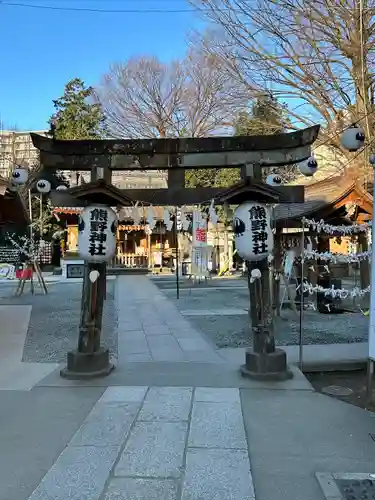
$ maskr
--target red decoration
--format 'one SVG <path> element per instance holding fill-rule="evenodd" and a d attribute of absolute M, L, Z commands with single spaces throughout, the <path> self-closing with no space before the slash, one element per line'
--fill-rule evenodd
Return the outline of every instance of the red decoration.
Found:
<path fill-rule="evenodd" d="M 31 279 L 33 274 L 33 270 L 30 268 L 26 268 L 28 269 L 20 269 L 16 270 L 16 278 L 25 280 L 30 279 Z"/>
<path fill-rule="evenodd" d="M 196 230 L 196 241 L 202 242 L 206 242 L 206 233 L 205 229 L 200 228 Z"/>

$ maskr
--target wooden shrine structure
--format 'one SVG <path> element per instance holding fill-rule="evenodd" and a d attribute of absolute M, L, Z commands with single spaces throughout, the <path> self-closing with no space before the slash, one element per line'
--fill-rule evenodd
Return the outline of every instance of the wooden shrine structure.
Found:
<path fill-rule="evenodd" d="M 301 204 L 278 205 L 275 210 L 276 225 L 279 243 L 283 249 L 299 247 L 301 239 L 300 234 L 302 218 L 318 221 L 323 220 L 326 224 L 337 225 L 346 225 L 359 224 L 371 221 L 373 210 L 373 196 L 365 190 L 356 177 L 356 173 L 350 171 L 341 175 L 331 177 L 310 185 L 305 186 L 305 202 Z M 353 239 L 349 236 L 317 234 L 306 228 L 305 235 L 312 244 L 312 249 L 321 252 L 331 252 L 345 254 L 353 252 Z M 333 278 L 340 278 L 349 277 L 350 270 L 348 264 L 331 264 L 330 272 Z M 361 288 L 366 288 L 369 284 L 369 262 L 365 259 L 359 265 Z M 356 251 L 363 252 L 368 251 L 367 235 L 359 232 L 355 237 Z M 311 283 L 316 284 L 318 274 L 309 270 L 308 278 Z M 314 261 L 314 267 L 320 275 L 319 262 Z M 320 266 L 323 270 L 326 261 Z"/>
<path fill-rule="evenodd" d="M 63 206 L 73 207 L 98 202 L 112 205 L 133 206 L 138 202 L 144 205 L 167 206 L 187 206 L 209 204 L 213 198 L 216 204 L 239 204 L 246 201 L 274 204 L 304 203 L 304 186 L 270 186 L 262 183 L 262 169 L 297 163 L 311 157 L 311 146 L 317 138 L 319 125 L 290 133 L 270 136 L 253 136 L 120 140 L 94 140 L 64 141 L 51 139 L 31 133 L 33 144 L 40 152 L 40 159 L 44 168 L 75 171 L 91 171 L 91 182 L 55 194 L 54 203 Z M 275 348 L 271 306 L 269 299 L 269 276 L 267 260 L 252 264 L 262 270 L 264 314 L 259 315 L 259 305 L 254 297 L 254 286 L 249 283 L 252 326 L 254 336 L 253 351 L 247 353 L 243 373 L 251 376 L 284 378 L 289 376 L 285 352 Z M 241 182 L 229 188 L 185 188 L 185 169 L 215 169 L 219 168 L 241 168 Z M 167 170 L 169 187 L 157 189 L 118 189 L 111 185 L 112 172 L 118 170 Z M 77 367 L 79 357 L 82 365 L 79 371 L 81 376 L 89 376 L 93 365 L 91 360 L 78 349 L 75 362 L 71 361 L 75 353 L 69 353 L 71 365 Z M 92 372 L 91 376 L 108 374 L 104 367 Z M 259 317 L 266 318 L 265 325 L 259 323 Z M 88 368 L 85 375 L 83 366 L 86 362 Z M 101 336 L 99 327 L 97 335 Z"/>

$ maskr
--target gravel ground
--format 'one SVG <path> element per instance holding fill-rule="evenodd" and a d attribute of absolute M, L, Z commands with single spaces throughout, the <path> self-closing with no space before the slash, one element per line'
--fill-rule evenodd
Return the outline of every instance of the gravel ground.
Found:
<path fill-rule="evenodd" d="M 23 361 L 30 362 L 65 362 L 67 350 L 76 349 L 78 338 L 78 329 L 80 317 L 80 307 L 82 284 L 78 283 L 47 283 L 48 294 L 44 295 L 39 292 L 32 296 L 28 290 L 22 297 L 11 297 L 15 290 L 15 285 L 9 284 L 0 286 L 0 305 L 32 305 L 32 310 L 30 322 L 23 353 Z M 114 281 L 107 281 L 107 297 L 104 308 L 103 317 L 102 344 L 110 349 L 111 353 L 117 356 L 117 316 L 114 299 Z"/>
<path fill-rule="evenodd" d="M 170 280 L 155 280 L 155 283 L 175 304 L 181 312 L 189 310 L 202 311 L 202 314 L 194 316 L 185 316 L 193 325 L 207 335 L 219 348 L 232 347 L 247 347 L 252 343 L 247 314 L 207 316 L 206 310 L 221 311 L 226 308 L 247 311 L 249 302 L 246 280 L 242 279 L 218 279 L 209 281 L 208 286 L 203 283 L 194 287 L 190 293 L 190 286 L 186 284 L 181 291 L 180 299 L 176 300 L 175 283 Z M 312 344 L 353 343 L 367 340 L 368 319 L 361 313 L 327 314 L 321 314 L 315 311 L 304 311 L 303 320 L 303 344 Z M 295 316 L 291 310 L 285 309 L 276 324 L 276 344 L 281 345 L 299 345 L 299 316 Z M 210 290 L 214 287 L 220 287 L 220 290 Z"/>

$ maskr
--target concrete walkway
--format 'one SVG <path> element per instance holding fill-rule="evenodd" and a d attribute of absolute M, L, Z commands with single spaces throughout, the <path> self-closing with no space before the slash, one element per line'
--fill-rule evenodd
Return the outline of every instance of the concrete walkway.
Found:
<path fill-rule="evenodd" d="M 284 391 L 272 390 L 264 391 L 242 390 L 242 406 L 247 434 L 256 498 L 258 500 L 346 500 L 330 494 L 325 497 L 316 477 L 316 473 L 375 473 L 375 414 L 313 391 Z M 359 496 L 345 496 L 347 498 L 370 500 L 373 494 L 365 495 Z"/>
<path fill-rule="evenodd" d="M 355 369 L 366 367 L 368 356 L 368 342 L 359 342 L 361 343 L 337 344 L 304 345 L 302 350 L 303 368 L 303 372 L 314 371 L 327 371 Z M 238 365 L 242 363 L 245 358 L 246 348 L 226 348 L 219 351 L 220 355 L 228 362 Z M 299 364 L 299 346 L 293 345 L 280 347 L 287 352 L 288 362 L 295 365 Z"/>
<path fill-rule="evenodd" d="M 28 363 L 22 362 L 22 355 L 31 313 L 31 306 L 21 305 L 15 305 L 13 306 L 0 306 L 0 351 L 1 355 L 0 372 L 0 390 L 24 390 L 29 391 L 36 384 L 47 375 L 55 370 L 58 365 L 49 363 Z"/>
<path fill-rule="evenodd" d="M 281 383 L 253 381 L 241 377 L 238 369 L 243 359 L 243 351 L 221 353 L 193 328 L 159 289 L 146 277 L 120 276 L 117 281 L 117 304 L 119 316 L 119 354 L 116 370 L 107 378 L 88 381 L 70 381 L 60 378 L 56 369 L 29 391 L 0 391 L 0 500 L 274 500 L 326 500 L 316 477 L 317 473 L 374 472 L 375 435 L 375 419 L 373 414 L 314 392 L 306 378 L 293 366 L 295 378 Z M 14 331 L 22 331 L 20 324 Z"/>
<path fill-rule="evenodd" d="M 117 387 L 109 387 L 104 393 L 50 470 L 29 498 L 29 500 L 99 500 L 175 500 L 179 498 L 186 500 L 212 499 L 219 500 L 253 500 L 254 494 L 239 393 L 236 389 Z M 215 419 L 210 418 L 214 413 Z"/>
<path fill-rule="evenodd" d="M 248 388 L 232 388 L 111 386 L 100 392 L 99 388 L 78 387 L 36 388 L 30 392 L 16 393 L 28 400 L 21 404 L 6 405 L 0 390 L 0 418 L 2 422 L 0 456 L 0 500 L 138 500 L 271 500 L 326 500 L 316 477 L 318 473 L 374 473 L 375 429 L 375 415 L 342 402 L 314 392 L 310 387 L 295 389 L 291 386 L 262 388 L 249 381 Z M 96 396 L 98 400 L 90 411 L 89 405 Z M 44 406 L 39 418 L 37 411 L 40 404 Z"/>
<path fill-rule="evenodd" d="M 215 347 L 196 330 L 181 314 L 174 305 L 146 276 L 135 275 L 133 276 L 119 276 L 117 280 L 116 296 L 118 315 L 118 363 L 159 361 L 166 362 L 195 362 L 218 363 L 225 362 L 216 351 Z"/>

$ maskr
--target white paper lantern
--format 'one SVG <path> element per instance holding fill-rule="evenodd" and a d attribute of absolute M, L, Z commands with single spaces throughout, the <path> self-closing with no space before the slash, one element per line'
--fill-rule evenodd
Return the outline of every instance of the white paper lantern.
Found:
<path fill-rule="evenodd" d="M 280 186 L 282 183 L 282 179 L 280 175 L 276 174 L 271 174 L 267 176 L 266 180 L 266 184 L 270 185 L 271 186 Z"/>
<path fill-rule="evenodd" d="M 36 186 L 37 189 L 39 193 L 45 194 L 50 192 L 51 188 L 51 185 L 49 181 L 47 180 L 41 179 L 37 181 Z"/>
<path fill-rule="evenodd" d="M 84 259 L 91 262 L 104 262 L 109 260 L 115 255 L 116 249 L 117 214 L 107 205 L 91 205 L 85 208 L 79 216 L 78 235 L 78 247 L 80 256 Z"/>
<path fill-rule="evenodd" d="M 307 159 L 308 160 L 303 161 L 298 165 L 300 173 L 308 177 L 312 176 L 316 173 L 318 166 L 317 160 L 313 156 Z"/>
<path fill-rule="evenodd" d="M 25 185 L 28 179 L 28 170 L 24 168 L 20 167 L 16 167 L 13 171 L 11 175 L 11 183 L 15 185 Z"/>
<path fill-rule="evenodd" d="M 68 188 L 67 186 L 62 184 L 63 185 L 60 185 L 56 187 L 56 191 L 60 191 L 67 190 Z"/>
<path fill-rule="evenodd" d="M 365 135 L 363 130 L 357 125 L 353 125 L 345 130 L 342 134 L 340 140 L 342 146 L 348 150 L 352 152 L 357 151 L 363 147 L 365 140 Z"/>
<path fill-rule="evenodd" d="M 233 227 L 235 238 L 235 243 L 238 254 L 244 259 L 248 261 L 258 261 L 268 257 L 273 248 L 273 235 L 271 225 L 271 213 L 269 208 L 264 204 L 252 202 L 246 202 L 239 206 L 234 212 Z"/>

